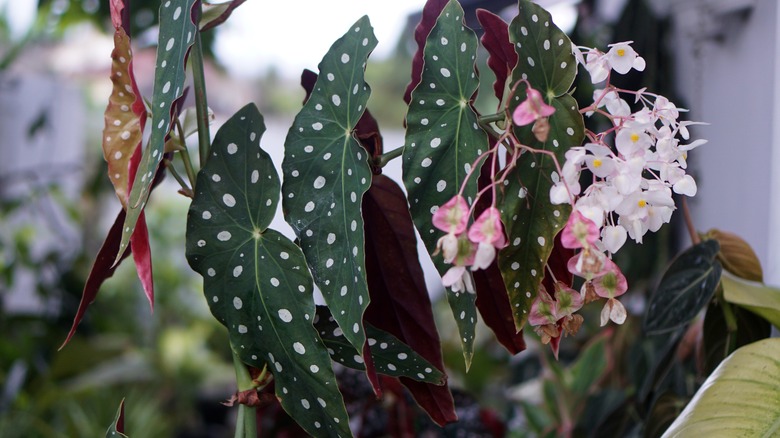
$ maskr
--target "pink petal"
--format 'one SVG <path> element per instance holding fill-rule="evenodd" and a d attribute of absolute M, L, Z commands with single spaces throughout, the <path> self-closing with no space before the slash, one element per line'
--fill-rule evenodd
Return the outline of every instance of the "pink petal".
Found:
<path fill-rule="evenodd" d="M 513 112 L 513 121 L 516 126 L 523 126 L 528 125 L 532 123 L 537 119 L 537 115 L 531 110 L 531 105 L 527 99 L 521 103 Z"/>
<path fill-rule="evenodd" d="M 456 195 L 449 201 L 439 208 L 433 215 L 433 225 L 440 230 L 450 233 L 459 234 L 463 232 L 466 228 L 468 223 L 468 215 L 469 209 L 466 200 L 460 195 Z"/>
<path fill-rule="evenodd" d="M 464 274 L 466 270 L 465 266 L 453 266 L 448 270 L 442 278 L 442 283 L 445 287 L 449 287 L 453 286 L 457 282 L 461 282 Z"/>

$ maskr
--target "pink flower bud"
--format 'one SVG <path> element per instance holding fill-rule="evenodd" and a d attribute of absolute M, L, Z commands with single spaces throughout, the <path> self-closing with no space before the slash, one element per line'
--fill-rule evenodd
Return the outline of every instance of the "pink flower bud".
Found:
<path fill-rule="evenodd" d="M 599 238 L 599 229 L 595 223 L 581 214 L 578 210 L 574 210 L 570 216 L 561 234 L 561 242 L 564 247 L 574 249 L 578 248 L 589 247 L 595 243 Z"/>
<path fill-rule="evenodd" d="M 527 98 L 513 111 L 513 121 L 516 126 L 523 126 L 528 125 L 543 117 L 548 117 L 555 112 L 555 108 L 549 105 L 545 104 L 541 94 L 536 90 L 529 87 L 527 90 Z"/>
<path fill-rule="evenodd" d="M 439 208 L 433 215 L 433 225 L 440 230 L 448 233 L 459 234 L 466 230 L 468 222 L 468 215 L 469 209 L 466 201 L 461 195 L 457 195 Z"/>

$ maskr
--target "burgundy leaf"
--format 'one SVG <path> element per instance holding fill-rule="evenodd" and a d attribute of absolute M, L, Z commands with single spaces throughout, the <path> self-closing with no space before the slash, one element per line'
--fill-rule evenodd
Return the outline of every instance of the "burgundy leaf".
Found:
<path fill-rule="evenodd" d="M 75 333 L 77 327 L 84 315 L 88 306 L 95 300 L 100 287 L 104 281 L 112 276 L 118 266 L 112 266 L 116 255 L 118 251 L 122 233 L 122 228 L 125 217 L 125 211 L 121 209 L 114 223 L 110 229 L 106 238 L 98 253 L 95 261 L 86 282 L 78 309 L 71 328 L 65 340 L 59 349 L 62 349 L 69 341 Z M 130 253 L 130 247 L 122 255 L 122 259 L 126 258 Z"/>
<path fill-rule="evenodd" d="M 380 384 L 380 380 L 379 376 L 376 372 L 370 347 L 367 340 L 363 347 L 363 356 L 366 375 L 377 399 L 382 398 L 382 388 Z"/>
<path fill-rule="evenodd" d="M 496 260 L 485 270 L 479 270 L 472 272 L 477 292 L 476 305 L 484 322 L 493 332 L 500 343 L 513 355 L 526 349 L 522 330 L 518 332 L 513 318 L 511 306 L 506 287 Z M 492 191 L 487 191 L 478 198 L 475 208 L 475 218 L 492 205 Z M 488 186 L 492 180 L 490 169 L 492 162 L 486 162 L 483 166 L 478 181 L 478 186 L 480 190 Z M 496 139 L 491 136 L 491 144 L 495 144 Z M 498 163 L 494 163 L 494 169 L 497 169 Z"/>
<path fill-rule="evenodd" d="M 379 157 L 383 152 L 383 142 L 376 119 L 366 110 L 357 124 L 355 130 L 356 136 L 363 147 L 367 150 L 371 157 Z M 381 168 L 373 169 L 375 173 L 381 173 Z"/>
<path fill-rule="evenodd" d="M 496 76 L 496 80 L 493 85 L 494 92 L 499 102 L 499 109 L 501 106 L 501 102 L 503 98 L 507 78 L 511 76 L 512 71 L 517 63 L 517 54 L 512 44 L 509 39 L 508 28 L 508 24 L 501 19 L 498 15 L 484 9 L 477 9 L 476 13 L 478 21 L 482 25 L 484 32 L 481 41 L 489 55 L 487 63 Z"/>
<path fill-rule="evenodd" d="M 211 5 L 203 4 L 203 19 L 207 18 L 209 14 L 208 6 L 218 12 L 218 16 L 211 18 L 209 16 L 209 21 L 201 27 L 200 32 L 204 32 L 213 28 L 225 22 L 229 18 L 233 11 L 235 9 L 247 0 L 234 0 L 227 4 L 221 4 Z"/>
<path fill-rule="evenodd" d="M 104 281 L 113 276 L 120 263 L 113 265 L 114 260 L 119 250 L 123 225 L 126 213 L 123 208 L 118 214 L 103 243 L 96 257 L 84 287 L 81 300 L 71 328 L 65 340 L 59 349 L 64 348 L 74 334 L 87 309 L 94 301 Z M 164 178 L 165 174 L 165 167 L 160 167 L 155 175 L 151 190 L 155 189 Z M 129 256 L 133 247 L 132 243 L 121 256 L 120 262 Z M 144 251 L 141 243 L 136 244 L 136 250 Z M 149 278 L 151 278 L 151 259 L 148 266 Z M 143 222 L 139 221 L 142 225 L 143 230 L 146 230 L 145 219 Z M 138 265 L 139 277 L 142 275 Z M 135 230 L 133 237 L 139 232 Z M 148 235 L 146 241 L 148 251 Z"/>
<path fill-rule="evenodd" d="M 154 292 L 151 255 L 147 225 L 145 221 L 145 213 L 143 210 L 140 214 L 134 231 L 130 238 L 130 246 L 139 279 L 141 282 L 152 312 L 154 308 Z M 141 149 L 139 144 L 133 155 L 129 164 L 130 174 L 129 189 L 132 188 L 137 169 L 141 160 Z"/>
<path fill-rule="evenodd" d="M 418 85 L 421 80 L 424 65 L 423 54 L 425 43 L 428 36 L 435 24 L 438 17 L 448 2 L 445 0 L 427 0 L 422 13 L 421 21 L 416 27 L 414 36 L 418 46 L 418 49 L 413 58 L 411 76 L 411 80 L 406 89 L 404 95 L 404 101 L 408 104 L 411 100 L 411 94 L 413 89 Z"/>
<path fill-rule="evenodd" d="M 394 335 L 407 344 L 437 368 L 444 370 L 439 338 L 435 325 L 430 301 L 418 257 L 416 236 L 404 193 L 396 183 L 384 175 L 374 175 L 371 187 L 364 197 L 362 206 L 365 224 L 366 248 L 366 272 L 371 300 L 364 317 L 367 322 Z M 408 388 L 414 398 L 436 423 L 442 425 L 457 420 L 452 397 L 447 384 L 438 386 L 401 378 L 400 382 Z"/>
<path fill-rule="evenodd" d="M 517 332 L 511 310 L 511 306 L 501 273 L 495 261 L 487 269 L 474 271 L 473 275 L 477 292 L 476 305 L 484 322 L 493 332 L 500 343 L 513 355 L 525 350 L 526 346 L 523 336 L 523 330 Z"/>
<path fill-rule="evenodd" d="M 566 248 L 561 244 L 561 234 L 556 235 L 554 246 L 547 263 L 548 268 L 552 271 L 555 279 L 568 285 L 572 284 L 574 276 L 568 269 L 567 264 L 570 259 L 575 255 L 575 250 Z M 555 282 L 546 270 L 542 283 L 547 291 L 555 291 Z"/>

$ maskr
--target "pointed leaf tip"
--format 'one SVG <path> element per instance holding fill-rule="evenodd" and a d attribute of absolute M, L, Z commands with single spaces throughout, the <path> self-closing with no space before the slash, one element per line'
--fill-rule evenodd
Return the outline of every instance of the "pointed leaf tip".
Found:
<path fill-rule="evenodd" d="M 454 0 L 446 4 L 426 39 L 421 84 L 412 91 L 407 120 L 407 128 L 403 158 L 403 181 L 408 193 L 410 208 L 415 224 L 429 252 L 434 253 L 440 233 L 433 225 L 432 213 L 451 199 L 459 190 L 479 155 L 489 148 L 487 136 L 479 126 L 476 112 L 470 103 L 480 84 L 475 69 L 477 35 L 463 24 L 464 13 L 460 5 Z M 476 314 L 474 294 L 448 292 L 447 297 L 457 323 L 466 363 L 470 364 L 475 336 Z M 476 178 L 471 178 L 466 184 L 463 194 L 466 199 L 473 202 L 477 192 Z M 435 256 L 434 261 L 441 275 L 451 267 Z M 446 130 L 432 130 L 432 126 L 447 126 Z"/>
<path fill-rule="evenodd" d="M 257 368 L 267 367 L 274 377 L 276 396 L 285 410 L 311 435 L 349 435 L 349 421 L 327 351 L 312 324 L 315 316 L 312 281 L 300 248 L 277 231 L 267 228 L 274 216 L 279 199 L 280 181 L 270 157 L 259 145 L 266 126 L 255 105 L 247 105 L 228 120 L 217 133 L 211 148 L 211 156 L 198 175 L 195 195 L 188 214 L 186 256 L 193 269 L 203 276 L 205 296 L 213 314 L 228 330 L 230 340 L 243 362 Z"/>
<path fill-rule="evenodd" d="M 369 300 L 365 276 L 363 220 L 360 209 L 361 201 L 370 184 L 371 174 L 367 153 L 353 136 L 353 131 L 364 113 L 371 90 L 364 80 L 365 62 L 377 43 L 368 17 L 363 17 L 333 44 L 319 65 L 319 74 L 311 94 L 296 118 L 285 140 L 285 157 L 282 167 L 284 174 L 283 194 L 285 217 L 297 235 L 315 281 L 346 337 L 358 353 L 362 352 L 365 336 L 362 325 L 362 317 Z"/>
<path fill-rule="evenodd" d="M 195 41 L 198 30 L 193 18 L 193 9 L 200 0 L 184 0 L 177 2 L 167 1 L 161 4 L 159 12 L 160 23 L 152 104 L 151 133 L 148 145 L 144 152 L 129 195 L 127 212 L 120 247 L 114 264 L 118 264 L 122 252 L 127 248 L 139 217 L 145 207 L 149 196 L 152 179 L 163 157 L 166 136 L 170 129 L 175 109 L 174 102 L 183 95 L 186 76 L 186 62 L 189 51 Z"/>

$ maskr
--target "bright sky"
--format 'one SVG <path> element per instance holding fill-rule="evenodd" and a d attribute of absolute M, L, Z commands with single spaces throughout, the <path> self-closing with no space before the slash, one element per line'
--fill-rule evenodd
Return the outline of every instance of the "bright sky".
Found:
<path fill-rule="evenodd" d="M 268 65 L 275 64 L 283 74 L 297 76 L 304 67 L 316 70 L 317 65 L 332 43 L 348 30 L 352 24 L 364 15 L 368 15 L 379 43 L 372 56 L 383 57 L 393 50 L 409 14 L 421 10 L 425 0 L 395 0 L 391 1 L 369 0 L 291 0 L 274 2 L 250 0 L 238 8 L 221 30 L 216 42 L 215 51 L 233 73 L 247 75 L 260 72 Z"/>

